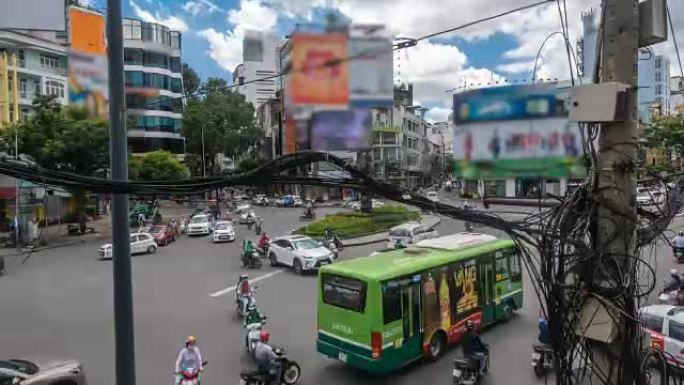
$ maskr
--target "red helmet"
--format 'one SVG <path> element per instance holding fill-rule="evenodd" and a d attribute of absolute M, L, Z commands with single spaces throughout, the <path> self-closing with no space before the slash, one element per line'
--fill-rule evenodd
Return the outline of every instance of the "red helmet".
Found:
<path fill-rule="evenodd" d="M 264 342 L 268 342 L 270 337 L 270 333 L 268 331 L 262 330 L 260 333 L 260 341 Z"/>

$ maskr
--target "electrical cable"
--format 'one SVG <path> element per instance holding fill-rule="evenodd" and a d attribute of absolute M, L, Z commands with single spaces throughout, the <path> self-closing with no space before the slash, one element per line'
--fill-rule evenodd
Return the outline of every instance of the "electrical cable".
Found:
<path fill-rule="evenodd" d="M 666 10 L 668 21 L 670 28 L 673 40 L 673 42 L 677 58 L 680 71 L 680 75 L 682 76 L 682 79 L 684 79 L 684 67 L 682 66 L 682 62 L 681 57 L 679 52 L 679 48 L 677 43 L 676 36 L 671 16 L 669 8 L 669 4 L 668 3 Z"/>

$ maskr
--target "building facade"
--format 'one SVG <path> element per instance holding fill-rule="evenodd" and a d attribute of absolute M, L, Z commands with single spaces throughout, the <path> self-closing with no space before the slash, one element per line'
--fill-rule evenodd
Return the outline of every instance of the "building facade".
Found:
<path fill-rule="evenodd" d="M 182 157 L 185 149 L 182 127 L 183 94 L 181 52 L 181 32 L 173 31 L 162 25 L 133 19 L 124 19 L 123 24 L 124 48 L 124 62 L 126 93 L 126 109 L 129 151 L 133 154 L 140 154 L 157 150 L 165 150 Z"/>
<path fill-rule="evenodd" d="M 680 76 L 675 76 L 670 78 L 670 115 L 684 116 L 684 77 Z"/>
<path fill-rule="evenodd" d="M 595 11 L 592 9 L 581 14 L 583 30 L 583 36 L 577 43 L 577 55 L 579 59 L 578 67 L 584 83 L 591 82 L 593 73 L 596 63 L 596 48 L 598 33 L 598 28 Z"/>
<path fill-rule="evenodd" d="M 54 32 L 41 32 L 6 30 L 0 30 L 0 126 L 16 121 L 30 114 L 34 97 L 41 95 L 53 95 L 61 104 L 66 104 L 68 100 L 67 69 L 67 38 Z"/>
<path fill-rule="evenodd" d="M 638 67 L 638 114 L 640 123 L 646 123 L 650 122 L 653 115 L 668 115 L 670 111 L 670 64 L 668 59 L 661 55 L 653 55 L 652 51 L 641 50 Z"/>
<path fill-rule="evenodd" d="M 249 44 L 250 40 L 246 40 L 245 46 L 246 48 L 243 52 L 243 63 L 239 64 L 233 72 L 233 84 L 238 85 L 237 90 L 240 94 L 245 95 L 247 101 L 253 104 L 256 110 L 262 104 L 275 97 L 276 90 L 279 89 L 280 80 L 275 78 L 259 81 L 254 80 L 271 77 L 276 74 L 279 58 L 279 48 L 282 44 L 281 40 L 274 36 L 268 35 L 259 35 L 257 38 L 252 40 L 252 44 Z M 248 46 L 258 45 L 259 49 L 251 50 L 247 49 Z"/>

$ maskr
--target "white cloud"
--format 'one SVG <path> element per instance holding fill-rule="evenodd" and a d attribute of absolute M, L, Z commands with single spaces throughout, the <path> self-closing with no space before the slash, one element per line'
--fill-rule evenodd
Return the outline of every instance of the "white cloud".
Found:
<path fill-rule="evenodd" d="M 436 122 L 440 122 L 447 121 L 449 116 L 452 112 L 452 108 L 434 107 L 427 111 L 425 118 L 427 121 L 432 123 Z"/>
<path fill-rule="evenodd" d="M 187 1 L 182 7 L 185 11 L 191 14 L 195 17 L 199 15 L 206 15 L 211 14 L 220 10 L 220 8 L 215 4 L 208 0 L 196 0 L 194 1 Z"/>
<path fill-rule="evenodd" d="M 137 17 L 138 17 L 144 21 L 149 22 L 157 23 L 168 27 L 169 29 L 177 31 L 184 32 L 188 31 L 188 27 L 184 20 L 178 17 L 173 15 L 163 16 L 158 12 L 154 14 L 148 11 L 143 9 L 136 3 L 132 0 L 129 0 L 129 3 Z"/>
<path fill-rule="evenodd" d="M 514 62 L 503 64 L 497 65 L 497 70 L 499 71 L 513 74 L 530 73 L 533 71 L 534 61 L 517 61 L 519 62 Z"/>
<path fill-rule="evenodd" d="M 267 32 L 272 30 L 277 22 L 277 14 L 275 10 L 263 4 L 256 0 L 242 0 L 239 9 L 230 10 L 227 17 L 228 21 L 234 25 L 233 30 L 229 30 L 225 32 L 221 32 L 211 28 L 200 31 L 198 35 L 206 39 L 209 44 L 208 55 L 222 68 L 228 71 L 233 71 L 238 64 L 242 62 L 243 39 L 247 30 L 254 30 Z"/>

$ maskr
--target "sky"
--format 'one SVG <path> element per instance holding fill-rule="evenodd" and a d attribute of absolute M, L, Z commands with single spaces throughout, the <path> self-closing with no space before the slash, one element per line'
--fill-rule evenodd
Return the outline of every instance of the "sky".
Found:
<path fill-rule="evenodd" d="M 160 23 L 183 33 L 183 59 L 203 78 L 220 77 L 232 82 L 232 71 L 242 60 L 242 40 L 246 30 L 266 31 L 281 37 L 290 33 L 297 24 L 322 24 L 328 10 L 333 9 L 355 23 L 382 23 L 395 36 L 418 37 L 451 28 L 535 2 L 535 0 L 382 0 L 124 0 L 124 16 Z M 557 34 L 548 40 L 540 52 L 540 46 L 548 35 L 561 29 L 558 4 L 552 2 L 424 41 L 395 55 L 395 80 L 414 84 L 414 97 L 418 103 L 430 108 L 427 118 L 434 121 L 447 120 L 451 107 L 452 90 L 460 86 L 474 86 L 531 79 L 536 54 L 540 53 L 535 77 L 543 79 L 569 79 L 569 64 L 562 35 Z M 599 0 L 567 0 L 569 41 L 574 47 L 582 32 L 581 12 L 599 8 Z M 670 8 L 680 46 L 684 45 L 684 20 L 676 15 L 684 15 L 684 1 L 670 1 Z M 674 52 L 674 46 L 671 40 L 652 47 L 655 52 L 670 57 L 672 75 L 679 74 Z M 104 4 L 106 0 L 80 0 L 96 6 Z M 401 63 L 401 74 L 397 73 L 396 63 Z"/>

